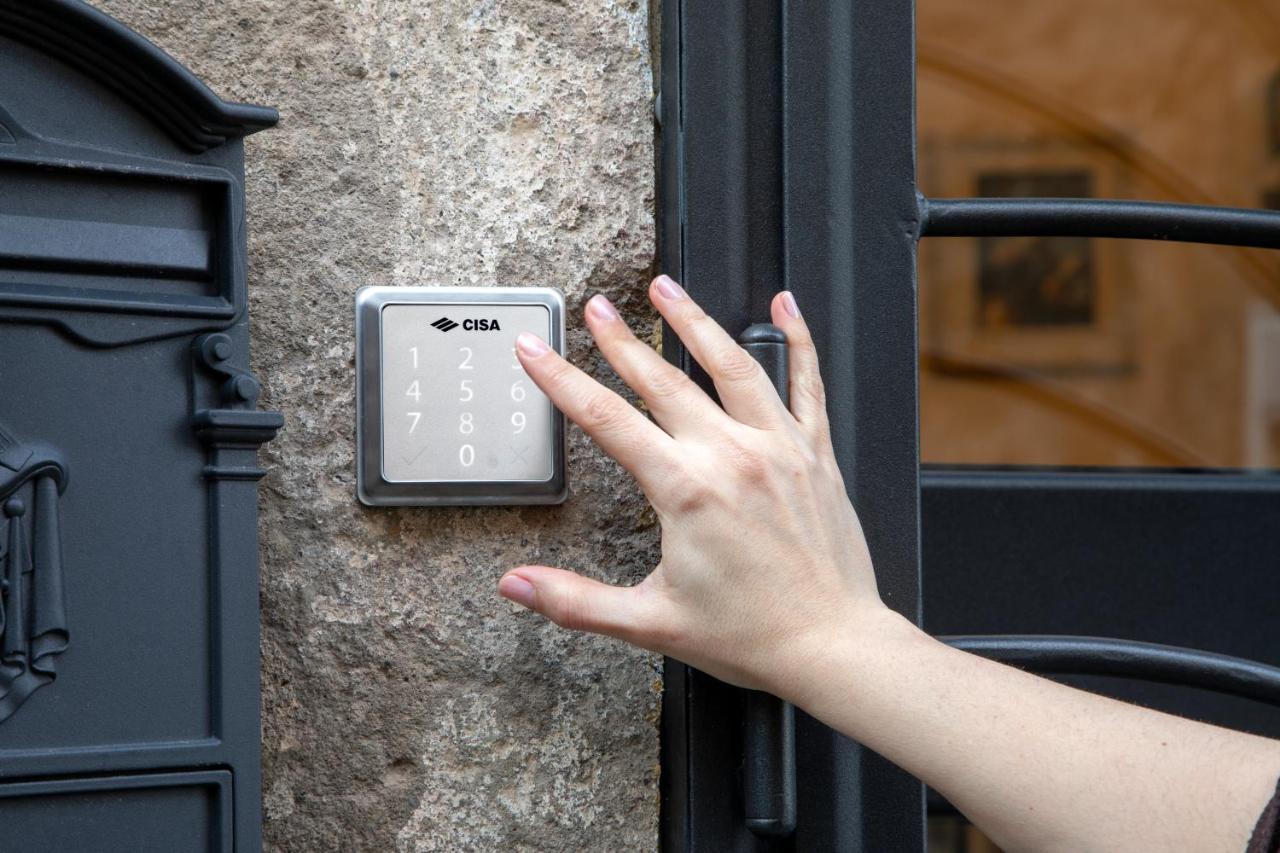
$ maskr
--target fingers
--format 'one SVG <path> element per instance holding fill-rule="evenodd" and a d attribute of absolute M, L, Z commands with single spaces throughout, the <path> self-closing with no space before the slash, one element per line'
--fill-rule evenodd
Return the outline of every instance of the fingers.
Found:
<path fill-rule="evenodd" d="M 535 335 L 523 332 L 516 340 L 517 356 L 526 373 L 562 412 L 581 427 L 611 456 L 626 468 L 647 492 L 674 469 L 676 456 L 674 440 L 621 397 L 600 384 L 563 358 Z"/>
<path fill-rule="evenodd" d="M 601 351 L 623 380 L 641 396 L 659 424 L 676 438 L 698 429 L 703 429 L 715 419 L 727 419 L 726 414 L 691 380 L 680 370 L 668 362 L 652 348 L 636 338 L 612 304 L 603 295 L 597 295 L 588 302 L 586 310 L 587 323 Z"/>
<path fill-rule="evenodd" d="M 664 618 L 663 605 L 645 585 L 627 588 L 611 586 L 561 569 L 539 566 L 524 566 L 509 572 L 499 581 L 498 590 L 502 596 L 547 617 L 561 627 L 608 635 L 652 649 L 664 632 L 658 629 Z"/>
<path fill-rule="evenodd" d="M 785 333 L 788 343 L 790 406 L 791 412 L 804 429 L 813 436 L 828 439 L 829 433 L 824 386 L 821 378 L 818 355 L 812 337 L 793 296 L 788 290 L 776 295 L 771 305 L 771 320 Z"/>
<path fill-rule="evenodd" d="M 759 364 L 744 350 L 669 277 L 660 275 L 650 286 L 650 298 L 692 355 L 713 380 L 725 411 L 735 419 L 747 425 L 763 429 L 774 429 L 789 420 L 786 410 Z"/>

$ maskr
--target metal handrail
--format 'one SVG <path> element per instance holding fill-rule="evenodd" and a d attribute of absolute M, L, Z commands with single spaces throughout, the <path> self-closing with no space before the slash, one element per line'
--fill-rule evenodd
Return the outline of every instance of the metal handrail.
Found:
<path fill-rule="evenodd" d="M 1144 642 L 1080 636 L 1030 635 L 954 635 L 938 637 L 940 641 L 958 649 L 1032 671 L 1064 675 L 1096 675 L 1125 677 L 1151 682 L 1193 687 L 1252 700 L 1280 707 L 1280 668 L 1250 660 L 1204 651 Z"/>
<path fill-rule="evenodd" d="M 920 236 L 927 237 L 1032 236 L 1074 236 L 1171 241 L 1274 249 L 1280 247 L 1280 211 L 1121 200 L 1046 198 L 982 198 L 932 199 L 920 198 Z"/>

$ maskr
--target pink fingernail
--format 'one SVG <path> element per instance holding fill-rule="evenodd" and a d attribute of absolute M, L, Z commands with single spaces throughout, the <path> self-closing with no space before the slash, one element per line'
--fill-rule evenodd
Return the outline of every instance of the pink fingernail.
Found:
<path fill-rule="evenodd" d="M 601 321 L 610 322 L 620 319 L 619 313 L 609 300 L 601 294 L 598 294 L 591 298 L 587 304 L 587 310 L 597 319 Z"/>
<path fill-rule="evenodd" d="M 686 295 L 685 291 L 672 279 L 666 275 L 660 275 L 655 282 L 656 286 L 660 294 L 665 298 L 669 300 L 678 300 L 684 298 Z"/>
<path fill-rule="evenodd" d="M 551 350 L 544 341 L 535 335 L 527 332 L 523 332 L 517 337 L 516 344 L 517 348 L 528 357 L 533 358 L 540 357 Z"/>
<path fill-rule="evenodd" d="M 793 318 L 800 318 L 801 314 L 796 301 L 793 295 L 790 291 L 784 291 L 782 295 L 782 302 L 784 309 L 789 316 Z"/>
<path fill-rule="evenodd" d="M 534 609 L 535 591 L 533 586 L 524 578 L 517 575 L 507 575 L 500 580 L 498 588 L 500 594 L 504 597 L 530 609 Z"/>

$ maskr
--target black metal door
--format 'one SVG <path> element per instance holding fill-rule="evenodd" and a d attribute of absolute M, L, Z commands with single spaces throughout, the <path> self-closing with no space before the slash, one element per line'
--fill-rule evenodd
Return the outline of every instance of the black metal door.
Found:
<path fill-rule="evenodd" d="M 660 125 L 663 263 L 733 334 L 766 317 L 769 299 L 781 288 L 796 292 L 822 354 L 836 450 L 867 534 L 882 592 L 890 606 L 969 649 L 1049 674 L 1072 673 L 1087 686 L 1160 707 L 1276 735 L 1280 721 L 1262 702 L 1280 703 L 1280 635 L 1274 629 L 1276 560 L 1266 541 L 1280 525 L 1280 479 L 1270 474 L 924 470 L 918 466 L 915 242 L 923 237 L 998 235 L 1080 235 L 1280 247 L 1280 216 L 1270 212 L 1173 205 L 1062 199 L 923 199 L 915 186 L 913 3 L 908 0 L 804 0 L 711 5 L 675 0 L 663 6 Z M 743 821 L 742 693 L 669 660 L 663 726 L 663 849 L 923 851 L 926 808 L 923 788 L 891 765 L 800 714 L 796 726 L 797 828 L 787 839 L 757 837 Z M 667 357 L 697 372 L 669 336 Z M 1082 643 L 1056 635 L 1116 638 Z"/>
<path fill-rule="evenodd" d="M 256 452 L 283 423 L 280 414 L 256 410 L 259 383 L 249 373 L 242 136 L 276 123 L 274 110 L 223 102 L 160 50 L 96 10 L 73 0 L 0 0 L 0 509 L 0 638 L 0 849 L 29 851 L 251 851 L 260 847 L 259 690 Z"/>

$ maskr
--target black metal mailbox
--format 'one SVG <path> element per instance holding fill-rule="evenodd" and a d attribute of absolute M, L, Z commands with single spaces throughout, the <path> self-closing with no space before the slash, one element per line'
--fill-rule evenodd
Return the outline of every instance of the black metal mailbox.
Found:
<path fill-rule="evenodd" d="M 114 20 L 75 0 L 0 0 L 0 602 L 0 849 L 29 851 L 256 850 L 260 845 L 258 577 L 256 527 L 256 451 L 282 425 L 281 415 L 257 410 L 258 383 L 249 372 L 242 136 L 276 123 L 273 109 L 225 103 L 170 57 Z"/>

